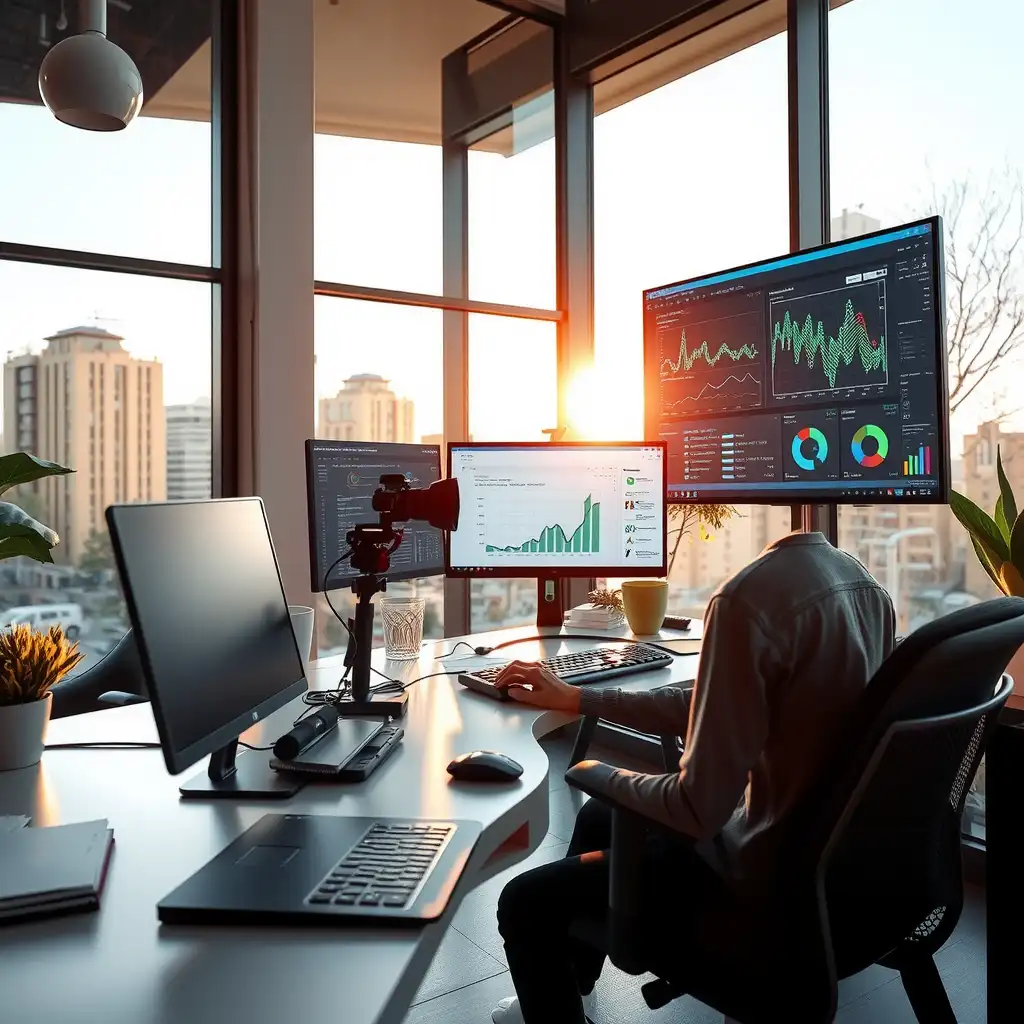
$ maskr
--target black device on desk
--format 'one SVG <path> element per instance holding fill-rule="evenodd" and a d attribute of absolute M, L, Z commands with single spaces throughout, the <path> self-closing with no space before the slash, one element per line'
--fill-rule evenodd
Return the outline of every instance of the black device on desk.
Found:
<path fill-rule="evenodd" d="M 333 782 L 364 782 L 397 748 L 404 734 L 403 728 L 375 719 L 353 718 L 340 720 L 335 730 L 318 740 L 311 746 L 291 758 L 274 758 L 270 764 L 275 770 L 294 773 Z"/>
<path fill-rule="evenodd" d="M 258 497 L 175 503 L 115 505 L 105 511 L 111 540 L 168 772 L 178 775 L 205 755 L 211 755 L 208 772 L 181 785 L 185 797 L 287 798 L 301 788 L 302 780 L 273 773 L 266 753 L 238 750 L 238 735 L 303 693 L 307 686 L 262 502 Z"/>
<path fill-rule="evenodd" d="M 483 782 L 509 782 L 517 780 L 523 773 L 523 767 L 509 756 L 495 751 L 485 751 L 481 750 L 459 755 L 447 765 L 447 772 L 456 781 Z"/>
<path fill-rule="evenodd" d="M 604 681 L 618 676 L 660 669 L 672 663 L 673 657 L 667 653 L 648 645 L 638 643 L 606 648 L 596 648 L 559 655 L 539 662 L 566 682 L 576 685 L 585 685 Z M 457 681 L 468 688 L 498 700 L 510 700 L 507 690 L 495 686 L 495 681 L 506 665 L 500 664 L 459 674 Z"/>

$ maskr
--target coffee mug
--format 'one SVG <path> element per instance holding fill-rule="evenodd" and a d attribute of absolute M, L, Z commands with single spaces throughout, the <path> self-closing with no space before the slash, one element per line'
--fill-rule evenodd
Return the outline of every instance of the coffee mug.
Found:
<path fill-rule="evenodd" d="M 314 626 L 314 608 L 307 606 L 289 605 L 288 609 L 294 634 L 302 661 L 304 670 L 308 667 L 308 663 L 311 655 Z"/>
<path fill-rule="evenodd" d="M 666 581 L 657 580 L 624 581 L 621 587 L 624 613 L 631 630 L 635 635 L 652 635 L 658 633 L 662 626 L 667 612 L 668 596 L 668 585 Z"/>

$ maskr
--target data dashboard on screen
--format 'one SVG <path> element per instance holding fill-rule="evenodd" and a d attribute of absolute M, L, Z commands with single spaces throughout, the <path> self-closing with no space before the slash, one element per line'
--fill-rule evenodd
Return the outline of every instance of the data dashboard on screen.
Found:
<path fill-rule="evenodd" d="M 372 498 L 383 474 L 402 474 L 412 488 L 424 488 L 441 478 L 440 449 L 438 445 L 344 441 L 306 440 L 307 495 L 309 524 L 311 587 L 314 593 L 348 586 L 357 574 L 346 559 L 333 565 L 348 549 L 346 534 L 357 524 L 373 524 L 379 521 L 378 513 L 373 510 Z M 443 536 L 440 531 L 422 522 L 412 521 L 405 524 L 403 540 L 391 557 L 388 580 L 401 580 L 442 574 L 445 568 Z"/>
<path fill-rule="evenodd" d="M 539 574 L 589 577 L 605 573 L 635 576 L 660 576 L 666 574 L 666 465 L 664 445 L 651 443 L 621 444 L 566 443 L 506 444 L 467 443 L 449 445 L 449 475 L 458 481 L 461 505 L 460 525 L 448 541 L 448 574 L 454 576 L 534 576 Z"/>
<path fill-rule="evenodd" d="M 949 438 L 941 220 L 931 219 L 644 292 L 645 419 L 647 436 L 661 438 L 668 446 L 668 500 L 672 502 L 946 502 L 949 496 Z"/>

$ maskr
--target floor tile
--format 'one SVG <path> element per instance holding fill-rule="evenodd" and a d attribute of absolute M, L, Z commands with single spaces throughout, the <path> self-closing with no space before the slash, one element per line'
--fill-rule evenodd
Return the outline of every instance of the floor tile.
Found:
<path fill-rule="evenodd" d="M 501 973 L 506 970 L 505 964 L 496 960 L 456 929 L 449 928 L 414 999 L 414 1005 L 460 989 Z"/>

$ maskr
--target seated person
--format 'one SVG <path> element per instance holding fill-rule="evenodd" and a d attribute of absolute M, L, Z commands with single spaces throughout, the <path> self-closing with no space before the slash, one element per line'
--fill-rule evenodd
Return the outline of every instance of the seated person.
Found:
<path fill-rule="evenodd" d="M 834 548 L 821 533 L 794 533 L 776 542 L 719 589 L 708 604 L 697 676 L 691 699 L 681 687 L 642 692 L 573 687 L 535 663 L 512 663 L 497 677 L 511 697 L 528 705 L 595 716 L 652 735 L 686 735 L 679 773 L 650 775 L 615 769 L 607 786 L 610 796 L 680 833 L 679 843 L 667 839 L 651 847 L 649 880 L 659 919 L 676 932 L 717 894 L 755 878 L 771 879 L 774 829 L 800 798 L 865 686 L 894 647 L 894 612 L 888 595 L 854 557 Z M 577 917 L 598 914 L 607 906 L 611 811 L 593 799 L 580 811 L 565 860 L 526 871 L 505 885 L 497 909 L 498 920 L 517 997 L 503 1000 L 491 1015 L 495 1024 L 585 1024 L 582 996 L 591 993 L 603 965 L 603 956 L 570 940 L 568 929 Z"/>

